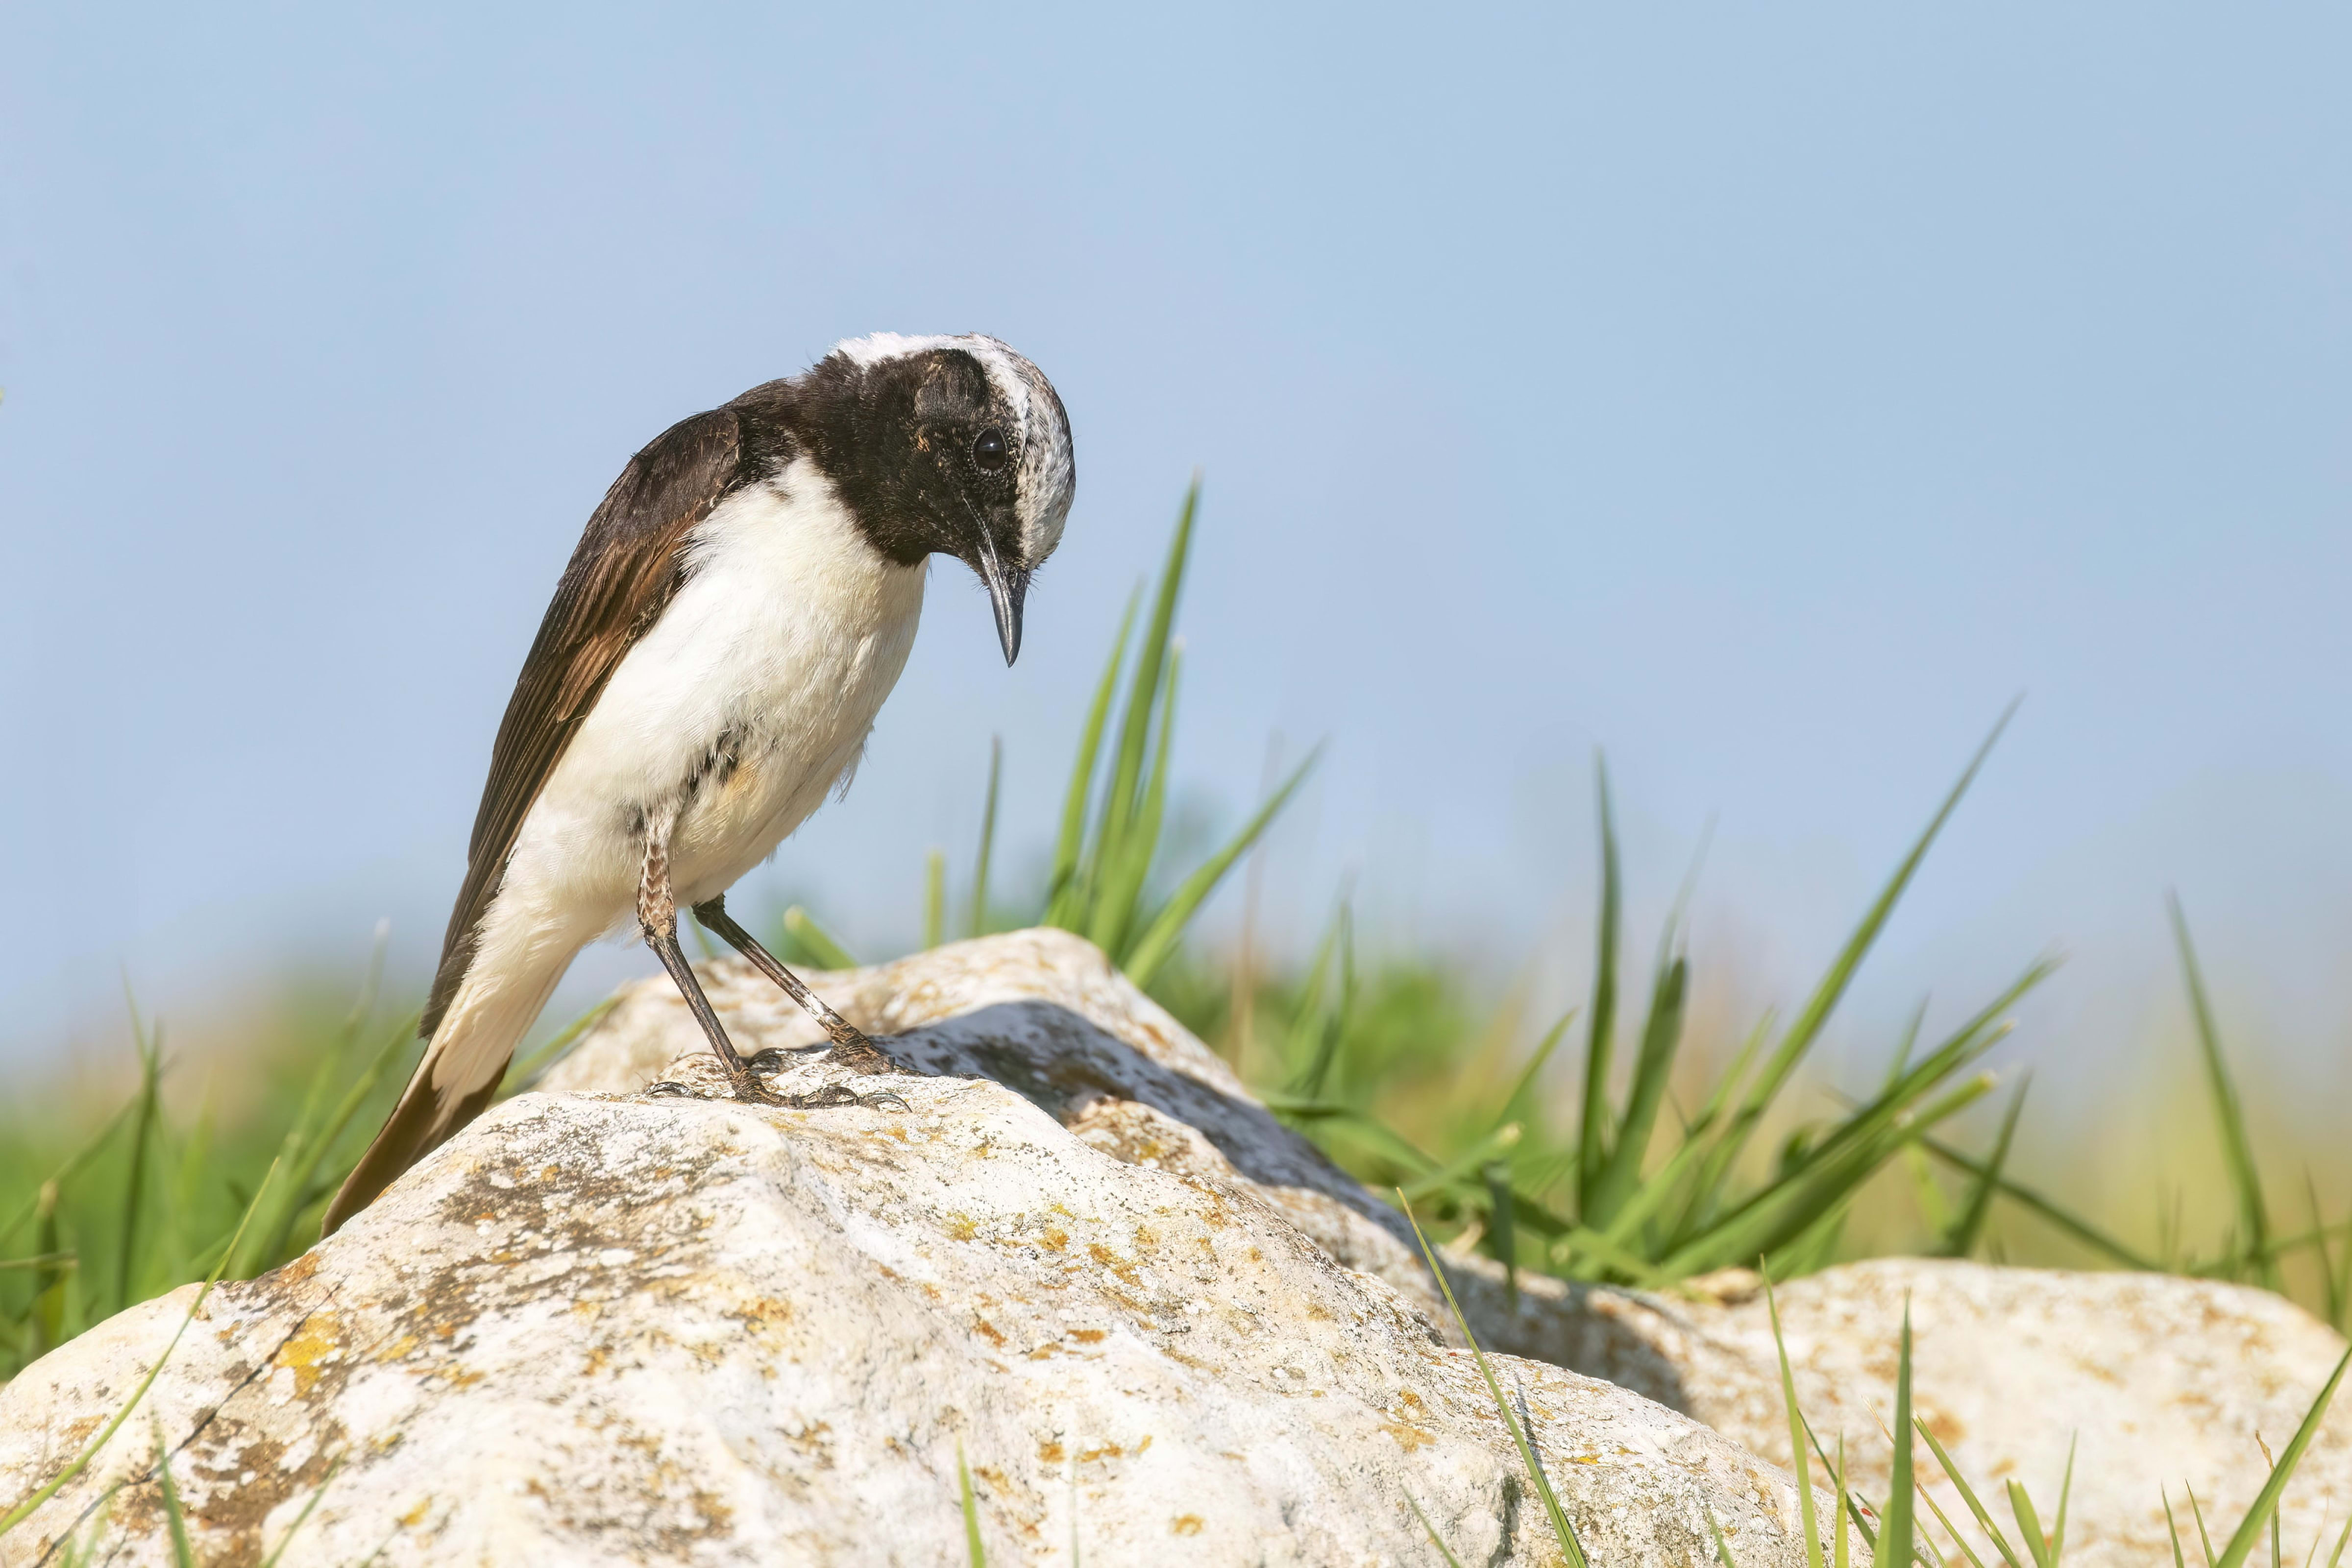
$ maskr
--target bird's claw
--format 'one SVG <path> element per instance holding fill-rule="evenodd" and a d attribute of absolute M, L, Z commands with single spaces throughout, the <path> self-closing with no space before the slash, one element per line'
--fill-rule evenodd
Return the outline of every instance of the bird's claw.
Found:
<path fill-rule="evenodd" d="M 809 1110 L 837 1107 L 855 1104 L 864 1108 L 877 1109 L 894 1106 L 899 1111 L 911 1112 L 912 1107 L 904 1098 L 894 1091 L 886 1090 L 862 1095 L 840 1083 L 834 1083 L 806 1093 L 789 1097 L 783 1103 L 798 1109 Z"/>
<path fill-rule="evenodd" d="M 792 1103 L 791 1100 L 778 1095 L 759 1081 L 756 1071 L 748 1063 L 741 1074 L 730 1074 L 730 1083 L 733 1098 L 741 1103 L 769 1105 L 784 1105 Z"/>
<path fill-rule="evenodd" d="M 656 1097 L 674 1097 L 704 1098 L 701 1094 L 690 1086 L 680 1082 L 665 1080 L 648 1084 L 644 1092 L 646 1095 Z"/>

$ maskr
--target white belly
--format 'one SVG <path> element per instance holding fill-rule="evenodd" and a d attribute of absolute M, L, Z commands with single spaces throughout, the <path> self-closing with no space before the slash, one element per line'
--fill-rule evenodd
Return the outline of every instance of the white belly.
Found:
<path fill-rule="evenodd" d="M 863 538 L 823 477 L 804 460 L 792 465 L 779 483 L 731 496 L 693 533 L 688 580 L 652 630 L 625 655 L 525 819 L 488 926 L 563 925 L 583 940 L 627 922 L 635 910 L 646 821 L 673 813 L 672 885 L 680 907 L 714 896 L 771 854 L 855 766 L 877 712 L 904 667 L 918 625 L 926 568 L 892 564 Z"/>

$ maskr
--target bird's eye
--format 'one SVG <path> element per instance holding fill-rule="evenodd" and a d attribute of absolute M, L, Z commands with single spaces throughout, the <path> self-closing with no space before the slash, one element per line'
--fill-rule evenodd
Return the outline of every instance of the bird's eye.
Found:
<path fill-rule="evenodd" d="M 975 439 L 972 449 L 973 461 L 982 471 L 992 474 L 1003 471 L 1010 458 L 1009 447 L 1003 432 L 993 426 L 982 431 Z"/>

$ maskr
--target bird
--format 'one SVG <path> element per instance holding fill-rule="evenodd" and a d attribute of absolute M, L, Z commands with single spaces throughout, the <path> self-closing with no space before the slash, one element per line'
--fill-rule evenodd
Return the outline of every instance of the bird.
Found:
<path fill-rule="evenodd" d="M 678 946 L 681 905 L 814 1015 L 831 1041 L 831 1062 L 866 1076 L 898 1068 L 727 915 L 724 894 L 850 779 L 913 645 L 931 555 L 961 559 L 987 591 L 1006 664 L 1020 653 L 1025 593 L 1063 534 L 1076 480 L 1068 419 L 1057 392 L 1034 364 L 993 337 L 877 334 L 837 342 L 815 365 L 677 423 L 633 456 L 589 519 L 531 644 L 497 734 L 458 894 L 419 1029 L 425 1049 L 396 1106 L 328 1207 L 320 1231 L 329 1236 L 489 1104 L 515 1051 L 581 948 L 632 922 L 677 987 L 739 1100 L 776 1102 L 732 1043 Z"/>

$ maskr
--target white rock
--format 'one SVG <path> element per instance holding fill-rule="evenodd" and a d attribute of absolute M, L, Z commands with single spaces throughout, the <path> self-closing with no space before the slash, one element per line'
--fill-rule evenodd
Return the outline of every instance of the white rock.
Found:
<path fill-rule="evenodd" d="M 2067 1561 L 2085 1568 L 2168 1560 L 2160 1488 L 2193 1486 L 2210 1520 L 2237 1518 L 2268 1473 L 2256 1436 L 2279 1448 L 2345 1350 L 2343 1339 L 2292 1304 L 2261 1291 L 2143 1274 L 2051 1272 L 1924 1260 L 1887 1260 L 1830 1270 L 1780 1292 L 1802 1403 L 1825 1441 L 1843 1433 L 1860 1484 L 1883 1498 L 1892 1454 L 1881 1425 L 1891 1419 L 1895 1348 L 1906 1293 L 1914 1305 L 1916 1402 L 1966 1474 L 2004 1500 L 2006 1480 L 2019 1479 L 2053 1511 L 2073 1436 L 2082 1436 L 2069 1513 Z M 1017 1085 L 1096 1147 L 1232 1191 L 1258 1191 L 1339 1261 L 1385 1279 L 1452 1337 L 1452 1325 L 1395 1214 L 1256 1105 L 1228 1068 L 1076 937 L 1044 930 L 952 946 L 900 963 L 815 978 L 820 990 L 856 1023 L 907 1038 L 895 1049 L 930 1070 L 997 1076 Z M 1515 1298 L 1485 1259 L 1448 1265 L 1481 1343 L 1619 1384 L 1703 1421 L 1779 1463 L 1791 1460 L 1768 1316 L 1756 1277 L 1739 1270 L 1700 1282 L 1696 1299 L 1576 1285 L 1523 1273 Z M 625 991 L 614 1013 L 551 1079 L 578 1087 L 635 1088 L 698 1039 L 673 988 L 658 978 Z M 2352 1390 L 2346 1390 L 2287 1494 L 2287 1533 L 2305 1546 L 2331 1506 L 2328 1544 L 2352 1508 Z M 808 1046 L 821 1039 L 805 1017 L 740 965 L 711 971 L 757 1046 Z M 1934 1496 L 1958 1519 L 1953 1489 L 1931 1480 Z"/>
<path fill-rule="evenodd" d="M 2077 1444 L 2064 1562 L 2090 1568 L 2171 1562 L 2161 1488 L 2169 1490 L 2190 1561 L 2202 1560 L 2185 1500 L 2190 1487 L 2217 1533 L 2242 1519 L 2270 1471 L 2260 1443 L 2282 1449 L 2346 1350 L 2345 1339 L 2292 1303 L 2263 1290 L 2157 1275 L 2011 1269 L 1951 1260 L 1884 1260 L 1840 1267 L 1778 1289 L 1780 1314 L 1801 1401 L 1825 1443 L 1842 1432 L 1866 1487 L 1883 1497 L 1892 1453 L 1880 1422 L 1891 1420 L 1897 1343 L 1906 1300 L 1914 1329 L 1915 1407 L 2016 1542 L 2005 1500 L 2006 1482 L 2023 1482 L 2050 1522 L 2073 1446 Z M 1789 1459 L 1769 1314 L 1761 1295 L 1689 1310 L 1685 1332 L 1704 1337 L 1710 1376 L 1688 1380 L 1682 1407 L 1758 1452 Z M 2322 1562 L 2352 1511 L 2352 1390 L 2342 1390 L 2289 1484 L 2284 1516 L 2285 1557 L 2298 1563 L 2325 1530 Z M 1958 1498 L 1922 1444 L 1916 1459 L 1946 1512 L 1963 1518 Z M 1753 1369 L 1743 1382 L 1721 1375 L 1727 1351 Z"/>
<path fill-rule="evenodd" d="M 1178 1030 L 1119 1061 L 1066 1009 L 1001 1003 L 901 1051 L 986 1052 L 1073 1122 L 1070 1129 L 995 1082 L 916 1076 L 896 1082 L 911 1110 L 750 1108 L 725 1100 L 543 1092 L 509 1101 L 424 1164 L 338 1235 L 276 1274 L 215 1292 L 134 1418 L 84 1474 L 0 1543 L 0 1563 L 32 1564 L 70 1530 L 101 1537 L 124 1564 L 172 1561 L 151 1464 L 160 1427 L 202 1561 L 257 1561 L 296 1528 L 283 1563 L 961 1563 L 956 1452 L 969 1457 L 991 1563 L 1066 1563 L 1074 1536 L 1094 1564 L 1433 1563 L 1404 1501 L 1415 1497 L 1466 1562 L 1555 1562 L 1539 1510 L 1469 1354 L 1441 1343 L 1414 1303 L 1301 1234 L 1281 1193 L 1307 1193 L 1346 1248 L 1391 1232 L 1328 1190 L 1333 1172 L 1283 1143 L 1225 1148 L 1257 1112 Z M 1538 1363 L 1493 1358 L 1597 1563 L 1706 1562 L 1711 1511 L 1746 1568 L 1796 1563 L 1794 1492 L 1785 1475 L 1699 1425 L 1621 1389 Z M 42 1360 L 0 1393 L 0 1497 L 14 1498 L 54 1475 L 159 1354 L 191 1299 L 187 1291 L 130 1311 Z M 1182 1121 L 1101 1087 L 1115 1076 L 1190 1104 Z M 699 1049 L 667 1072 L 698 1087 L 714 1079 Z M 827 1077 L 821 1061 L 791 1069 L 778 1087 L 804 1092 Z M 1273 1200 L 1240 1173 L 1275 1173 Z"/>

